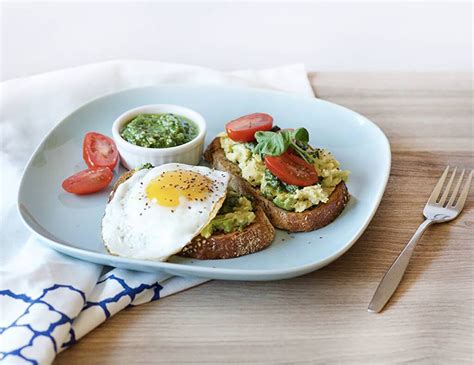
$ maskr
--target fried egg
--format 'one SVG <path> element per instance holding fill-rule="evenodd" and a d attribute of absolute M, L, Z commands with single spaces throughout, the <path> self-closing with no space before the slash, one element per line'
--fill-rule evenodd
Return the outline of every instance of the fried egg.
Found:
<path fill-rule="evenodd" d="M 102 235 L 106 248 L 114 255 L 139 259 L 165 261 L 172 255 L 177 253 L 199 233 L 214 218 L 225 199 L 229 177 L 228 173 L 207 168 L 207 167 L 170 163 L 150 169 L 139 170 L 123 183 L 119 185 L 106 208 L 102 223 Z"/>

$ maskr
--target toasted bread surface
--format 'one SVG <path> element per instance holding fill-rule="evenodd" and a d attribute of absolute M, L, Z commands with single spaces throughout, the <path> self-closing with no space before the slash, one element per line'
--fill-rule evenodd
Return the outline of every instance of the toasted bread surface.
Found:
<path fill-rule="evenodd" d="M 221 147 L 219 137 L 216 137 L 208 147 L 204 153 L 204 157 L 214 168 L 232 173 L 233 177 L 231 178 L 230 185 L 232 189 L 244 195 L 251 195 L 262 208 L 274 227 L 292 232 L 312 231 L 324 227 L 336 219 L 342 212 L 349 200 L 350 195 L 344 182 L 338 184 L 326 203 L 319 204 L 302 212 L 295 212 L 287 211 L 277 206 L 271 201 L 267 199 L 261 194 L 260 190 L 255 188 L 242 177 L 238 165 L 230 161 L 225 157 L 225 153 Z"/>
<path fill-rule="evenodd" d="M 208 238 L 198 235 L 189 243 L 176 255 L 187 257 L 206 260 L 213 259 L 226 259 L 238 257 L 259 251 L 269 246 L 273 241 L 275 234 L 275 230 L 261 207 L 258 204 L 255 208 L 255 220 L 241 231 L 236 231 L 228 233 L 220 232 L 214 232 L 212 236 Z M 114 185 L 111 193 L 109 197 L 109 201 L 113 198 L 113 194 L 120 184 L 124 182 L 134 174 L 135 170 L 130 170 L 121 175 Z"/>
<path fill-rule="evenodd" d="M 210 237 L 206 238 L 200 235 L 197 236 L 187 245 L 183 249 L 178 255 L 188 257 L 199 259 L 225 259 L 238 257 L 259 251 L 269 246 L 273 240 L 275 235 L 275 230 L 266 216 L 262 208 L 257 206 L 255 210 L 256 219 L 241 231 L 235 231 L 230 233 L 216 232 Z"/>

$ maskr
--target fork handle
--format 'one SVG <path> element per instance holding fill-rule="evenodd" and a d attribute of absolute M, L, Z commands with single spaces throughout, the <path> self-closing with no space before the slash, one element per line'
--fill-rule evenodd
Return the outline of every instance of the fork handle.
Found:
<path fill-rule="evenodd" d="M 381 311 L 396 290 L 407 268 L 410 258 L 411 258 L 417 243 L 427 228 L 434 223 L 432 220 L 426 219 L 419 227 L 408 243 L 391 266 L 379 284 L 369 305 L 368 311 L 377 313 Z"/>

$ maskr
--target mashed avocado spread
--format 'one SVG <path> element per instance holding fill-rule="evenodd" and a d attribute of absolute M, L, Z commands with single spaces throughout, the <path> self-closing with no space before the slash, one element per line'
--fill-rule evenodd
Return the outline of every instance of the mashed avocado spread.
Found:
<path fill-rule="evenodd" d="M 254 143 L 243 143 L 235 142 L 224 133 L 220 135 L 220 142 L 226 157 L 230 161 L 236 163 L 240 168 L 242 177 L 255 187 L 259 187 L 262 194 L 268 199 L 272 200 L 274 204 L 286 210 L 290 211 L 301 212 L 320 203 L 326 203 L 337 185 L 342 181 L 347 181 L 349 171 L 339 169 L 339 163 L 332 155 L 329 151 L 322 149 L 315 149 L 314 164 L 320 179 L 317 184 L 310 186 L 302 187 L 286 184 L 272 174 L 266 167 L 259 154 L 253 152 L 255 145 Z"/>
<path fill-rule="evenodd" d="M 208 238 L 216 231 L 221 231 L 227 233 L 243 229 L 252 223 L 255 218 L 251 201 L 244 196 L 229 191 L 224 202 L 217 215 L 204 227 L 200 233 L 203 237 Z"/>
<path fill-rule="evenodd" d="M 198 133 L 198 128 L 193 122 L 186 118 L 175 114 L 140 114 L 127 123 L 119 134 L 128 142 L 141 147 L 154 148 L 166 148 L 178 146 L 187 143 L 196 137 Z"/>

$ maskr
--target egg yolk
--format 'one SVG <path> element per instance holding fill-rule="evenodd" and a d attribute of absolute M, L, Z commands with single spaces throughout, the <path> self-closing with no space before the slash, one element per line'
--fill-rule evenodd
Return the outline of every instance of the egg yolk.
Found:
<path fill-rule="evenodd" d="M 147 198 L 164 207 L 174 207 L 178 206 L 180 197 L 184 197 L 190 200 L 202 200 L 208 196 L 212 191 L 212 180 L 209 178 L 193 171 L 180 170 L 178 171 L 168 171 L 161 174 L 150 182 L 146 188 L 146 192 Z"/>

